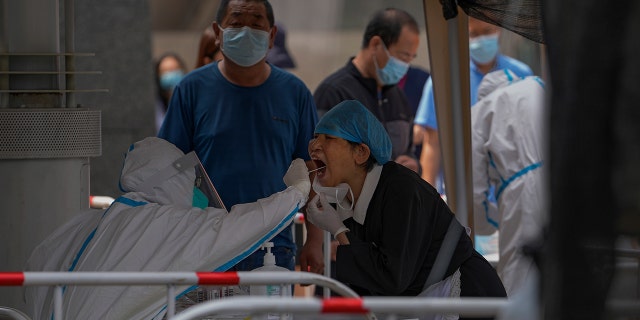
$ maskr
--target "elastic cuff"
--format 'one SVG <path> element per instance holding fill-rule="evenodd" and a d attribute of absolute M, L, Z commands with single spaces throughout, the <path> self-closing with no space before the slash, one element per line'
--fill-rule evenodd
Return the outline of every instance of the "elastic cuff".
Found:
<path fill-rule="evenodd" d="M 299 204 L 299 208 L 302 208 L 307 204 L 308 200 L 308 192 L 306 195 L 300 188 L 293 186 L 289 186 L 288 189 L 292 189 L 296 191 L 297 191 L 297 193 L 301 195 L 301 198 Z"/>
<path fill-rule="evenodd" d="M 336 231 L 333 235 L 334 237 L 343 232 L 349 231 L 351 230 L 347 228 L 347 227 L 343 225 L 343 226 Z"/>

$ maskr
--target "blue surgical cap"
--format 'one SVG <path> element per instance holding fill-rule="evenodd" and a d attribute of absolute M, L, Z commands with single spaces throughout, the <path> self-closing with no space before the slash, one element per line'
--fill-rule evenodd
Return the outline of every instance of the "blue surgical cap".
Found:
<path fill-rule="evenodd" d="M 391 141 L 384 127 L 370 111 L 357 100 L 345 100 L 328 111 L 319 121 L 315 129 L 315 134 L 325 134 L 345 139 L 345 140 L 357 143 L 363 143 L 367 145 L 371 151 L 372 155 L 379 164 L 384 164 L 390 160 L 392 148 Z"/>

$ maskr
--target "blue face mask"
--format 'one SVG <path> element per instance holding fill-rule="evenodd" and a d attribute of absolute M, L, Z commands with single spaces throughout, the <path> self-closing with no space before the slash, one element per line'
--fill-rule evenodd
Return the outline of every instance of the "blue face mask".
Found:
<path fill-rule="evenodd" d="M 380 69 L 374 56 L 373 60 L 376 68 L 376 72 L 379 80 L 383 85 L 394 85 L 398 83 L 404 76 L 407 72 L 409 68 L 409 64 L 395 57 L 391 56 L 385 46 L 384 48 L 385 52 L 389 58 L 384 68 Z"/>
<path fill-rule="evenodd" d="M 223 33 L 223 39 L 221 49 L 225 56 L 238 65 L 245 67 L 253 66 L 263 59 L 266 55 L 269 47 L 269 32 L 255 29 L 246 26 L 241 28 L 230 28 L 222 29 Z"/>
<path fill-rule="evenodd" d="M 163 90 L 172 90 L 182 79 L 184 75 L 182 71 L 180 70 L 173 70 L 175 71 L 170 71 L 165 73 L 161 75 L 160 80 L 160 85 Z"/>
<path fill-rule="evenodd" d="M 209 201 L 207 197 L 199 188 L 195 187 L 194 186 L 193 192 L 192 207 L 197 207 L 203 209 L 209 206 Z"/>
<path fill-rule="evenodd" d="M 498 41 L 498 34 L 493 34 L 491 35 L 481 36 L 470 39 L 469 44 L 469 50 L 470 58 L 475 62 L 479 64 L 486 64 L 490 62 L 497 56 L 499 48 Z"/>

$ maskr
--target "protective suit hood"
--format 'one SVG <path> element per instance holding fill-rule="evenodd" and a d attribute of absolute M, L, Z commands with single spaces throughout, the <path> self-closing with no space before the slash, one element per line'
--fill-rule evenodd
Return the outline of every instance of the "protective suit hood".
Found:
<path fill-rule="evenodd" d="M 477 93 L 477 99 L 478 101 L 485 97 L 494 91 L 500 88 L 505 87 L 521 79 L 514 73 L 510 70 L 505 68 L 506 69 L 497 70 L 489 73 L 484 77 L 479 85 Z"/>
<path fill-rule="evenodd" d="M 163 139 L 155 137 L 148 137 L 131 145 L 125 157 L 120 179 L 120 188 L 125 192 L 141 192 L 140 197 L 145 200 L 163 205 L 171 204 L 181 206 L 191 206 L 191 201 L 193 197 L 193 189 L 195 177 L 195 169 L 190 168 L 180 172 L 157 184 L 146 190 L 142 190 L 142 186 L 152 177 L 162 171 L 172 167 L 173 162 L 182 157 L 184 153 L 174 145 Z"/>

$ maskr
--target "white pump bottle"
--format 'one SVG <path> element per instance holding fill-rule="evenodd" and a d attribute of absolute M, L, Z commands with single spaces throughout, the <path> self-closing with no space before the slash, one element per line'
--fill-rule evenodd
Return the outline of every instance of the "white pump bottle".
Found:
<path fill-rule="evenodd" d="M 283 297 L 292 297 L 291 289 L 291 285 L 287 284 L 273 284 L 271 285 L 250 285 L 250 295 L 254 296 Z M 281 271 L 290 272 L 290 270 L 286 268 L 275 265 L 275 257 L 270 249 L 274 246 L 272 242 L 267 242 L 263 244 L 262 248 L 266 250 L 262 266 L 251 271 Z M 264 319 L 268 320 L 277 319 L 292 319 L 291 314 L 268 313 L 259 318 L 255 317 L 251 319 Z"/>

